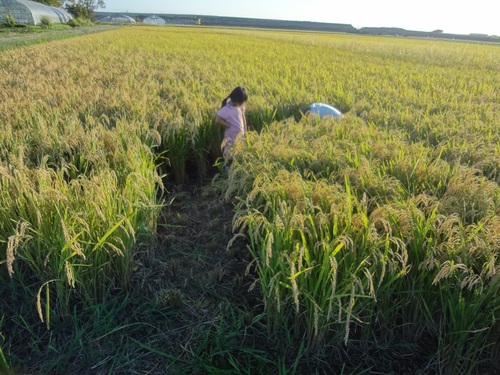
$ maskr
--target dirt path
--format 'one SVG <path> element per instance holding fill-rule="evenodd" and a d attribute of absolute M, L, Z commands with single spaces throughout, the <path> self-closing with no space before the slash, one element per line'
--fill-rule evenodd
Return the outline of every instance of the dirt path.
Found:
<path fill-rule="evenodd" d="M 167 195 L 171 200 L 164 210 L 158 224 L 158 242 L 156 253 L 143 263 L 138 265 L 136 285 L 141 288 L 140 293 L 145 300 L 155 300 L 159 309 L 168 309 L 176 318 L 161 319 L 153 323 L 163 332 L 157 337 L 150 337 L 151 341 L 161 343 L 165 351 L 179 359 L 186 366 L 200 367 L 201 352 L 211 351 L 212 344 L 203 344 L 217 341 L 218 334 L 224 342 L 228 336 L 241 338 L 236 347 L 239 351 L 241 346 L 255 347 L 255 343 L 245 343 L 245 340 L 254 340 L 257 335 L 249 335 L 245 339 L 244 326 L 250 323 L 262 310 L 258 290 L 249 291 L 249 287 L 255 280 L 255 276 L 246 272 L 250 259 L 244 240 L 236 240 L 229 247 L 228 244 L 233 237 L 232 222 L 234 211 L 233 205 L 224 199 L 225 181 L 207 183 L 201 187 L 192 186 L 176 191 L 170 191 Z M 152 357 L 151 364 L 156 361 Z"/>
<path fill-rule="evenodd" d="M 233 236 L 232 229 L 232 220 L 234 213 L 232 204 L 224 200 L 223 194 L 224 184 L 220 183 L 209 183 L 201 187 L 189 187 L 171 193 L 172 199 L 165 209 L 160 220 L 158 231 L 159 235 L 159 246 L 156 258 L 167 263 L 169 274 L 164 283 L 171 287 L 183 289 L 186 284 L 194 282 L 206 286 L 224 285 L 224 289 L 232 289 L 232 278 L 239 268 L 237 264 L 239 259 L 243 262 L 246 250 L 235 245 L 228 249 L 228 244 Z M 245 246 L 240 241 L 239 246 Z"/>
<path fill-rule="evenodd" d="M 178 192 L 173 192 L 173 197 L 171 202 L 164 211 L 158 229 L 160 241 L 157 256 L 167 267 L 167 273 L 162 282 L 163 286 L 169 288 L 178 288 L 188 299 L 199 298 L 198 292 L 205 293 L 207 289 L 217 294 L 216 298 L 242 302 L 242 298 L 247 298 L 245 289 L 244 284 L 254 280 L 250 278 L 245 281 L 245 270 L 250 259 L 246 245 L 243 240 L 237 240 L 228 245 L 233 237 L 232 221 L 234 214 L 234 209 L 232 204 L 224 199 L 225 181 L 211 182 L 201 187 L 191 187 Z"/>

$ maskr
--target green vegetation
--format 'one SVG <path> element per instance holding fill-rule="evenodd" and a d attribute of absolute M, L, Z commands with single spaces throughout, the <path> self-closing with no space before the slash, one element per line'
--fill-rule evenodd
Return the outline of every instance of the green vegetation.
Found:
<path fill-rule="evenodd" d="M 76 18 L 71 19 L 67 24 L 72 27 L 86 27 L 93 26 L 93 22 L 88 19 L 79 17 L 74 17 Z"/>
<path fill-rule="evenodd" d="M 45 29 L 38 26 L 25 26 L 13 29 L 0 28 L 0 52 L 36 44 L 47 43 L 47 42 L 59 40 L 96 32 L 109 30 L 111 28 L 115 28 L 115 26 L 104 26 L 106 25 L 95 26 L 91 23 L 85 20 L 72 20 L 71 24 L 66 25 L 62 24 L 52 24 L 50 29 Z"/>
<path fill-rule="evenodd" d="M 15 27 L 17 22 L 15 18 L 10 14 L 7 14 L 5 23 L 4 24 L 5 27 L 11 28 Z"/>
<path fill-rule="evenodd" d="M 187 373 L 220 374 L 423 373 L 454 374 L 496 373 L 500 359 L 500 260 L 500 122 L 500 50 L 496 46 L 310 33 L 140 26 L 120 29 L 1 53 L 0 62 L 0 226 L 0 371 L 18 373 Z M 230 175 L 217 172 L 221 131 L 213 122 L 220 100 L 238 84 L 245 85 L 250 95 L 247 110 L 250 133 L 239 143 Z M 339 122 L 303 117 L 299 111 L 315 100 L 334 104 L 346 114 Z"/>
<path fill-rule="evenodd" d="M 41 18 L 40 27 L 44 29 L 50 29 L 52 26 L 52 22 L 49 17 L 45 16 L 42 16 Z"/>

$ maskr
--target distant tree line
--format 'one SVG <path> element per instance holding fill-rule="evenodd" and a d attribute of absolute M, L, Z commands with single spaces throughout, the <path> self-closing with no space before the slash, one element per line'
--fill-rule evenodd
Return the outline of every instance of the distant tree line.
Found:
<path fill-rule="evenodd" d="M 67 11 L 77 18 L 92 19 L 94 15 L 94 10 L 98 8 L 105 8 L 105 4 L 104 0 L 34 0 L 34 1 L 48 5 L 58 7 L 65 7 Z"/>

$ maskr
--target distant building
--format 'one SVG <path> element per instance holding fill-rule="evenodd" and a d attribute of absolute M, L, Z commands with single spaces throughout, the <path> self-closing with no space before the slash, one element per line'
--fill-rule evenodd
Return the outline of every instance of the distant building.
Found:
<path fill-rule="evenodd" d="M 129 16 L 125 15 L 109 15 L 98 19 L 99 22 L 107 23 L 122 24 L 127 24 L 136 23 L 135 19 Z"/>
<path fill-rule="evenodd" d="M 37 25 L 41 23 L 42 17 L 47 17 L 53 23 L 65 23 L 74 18 L 65 9 L 56 7 L 48 6 L 37 2 L 26 0 L 0 0 L 0 23 L 5 23 L 8 15 L 10 15 L 15 18 L 16 22 L 20 24 L 31 25 Z"/>
<path fill-rule="evenodd" d="M 160 17 L 155 15 L 152 15 L 145 18 L 144 17 L 143 23 L 146 24 L 151 25 L 155 25 L 162 26 L 166 24 L 166 23 L 164 19 Z"/>

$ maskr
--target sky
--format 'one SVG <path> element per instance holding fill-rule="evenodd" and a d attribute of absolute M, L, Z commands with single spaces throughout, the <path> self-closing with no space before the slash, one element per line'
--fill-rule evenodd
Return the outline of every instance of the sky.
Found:
<path fill-rule="evenodd" d="M 105 0 L 106 8 L 99 11 L 142 13 L 153 13 L 228 16 L 236 17 L 325 22 L 350 24 L 356 28 L 367 27 L 398 27 L 410 30 L 429 31 L 440 29 L 447 33 L 463 34 L 478 33 L 500 36 L 500 0 L 391 0 L 345 0 L 341 1 L 327 0 L 248 0 L 239 2 L 235 1 L 209 0 Z"/>

